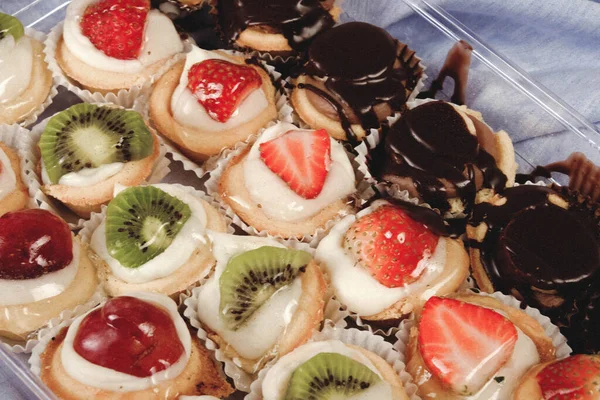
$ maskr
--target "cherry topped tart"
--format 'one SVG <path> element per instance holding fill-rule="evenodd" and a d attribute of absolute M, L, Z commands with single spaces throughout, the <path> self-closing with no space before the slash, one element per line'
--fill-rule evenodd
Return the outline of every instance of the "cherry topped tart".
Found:
<path fill-rule="evenodd" d="M 37 278 L 48 273 L 60 270 L 70 264 L 73 259 L 73 251 L 72 236 L 68 226 L 63 220 L 48 211 L 37 209 L 30 209 L 8 213 L 0 218 L 0 279 L 22 280 Z"/>

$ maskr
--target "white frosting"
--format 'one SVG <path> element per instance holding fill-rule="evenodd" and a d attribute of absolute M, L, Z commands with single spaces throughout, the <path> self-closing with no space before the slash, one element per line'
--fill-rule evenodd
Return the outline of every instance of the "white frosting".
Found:
<path fill-rule="evenodd" d="M 37 278 L 20 280 L 0 279 L 0 306 L 6 306 L 31 303 L 56 296 L 62 293 L 73 281 L 78 271 L 80 256 L 80 246 L 78 241 L 73 238 L 72 253 L 73 257 L 71 262 L 62 269 L 48 273 Z M 32 247 L 36 246 L 40 247 L 50 239 L 46 235 L 34 243 Z M 37 263 L 43 264 L 44 260 L 40 260 L 38 255 Z M 35 251 L 31 250 L 30 254 L 35 254 Z"/>
<path fill-rule="evenodd" d="M 161 253 L 144 264 L 136 268 L 127 268 L 109 254 L 106 242 L 105 222 L 103 221 L 93 233 L 90 244 L 95 253 L 107 263 L 114 276 L 128 283 L 144 283 L 169 275 L 186 263 L 198 246 L 206 244 L 205 230 L 207 218 L 203 205 L 196 197 L 175 186 L 167 184 L 155 184 L 154 186 L 175 197 L 189 205 L 191 210 L 191 215 L 168 247 Z"/>
<path fill-rule="evenodd" d="M 171 98 L 171 108 L 174 119 L 181 124 L 207 131 L 215 132 L 230 129 L 241 125 L 249 121 L 261 113 L 268 105 L 268 101 L 262 88 L 253 91 L 240 105 L 230 118 L 230 119 L 223 123 L 215 120 L 211 118 L 205 109 L 198 101 L 191 91 L 187 87 L 189 70 L 193 65 L 209 59 L 216 59 L 232 62 L 231 59 L 216 52 L 209 51 L 193 46 L 191 51 L 186 56 L 186 60 L 184 69 L 181 76 L 180 81 Z"/>
<path fill-rule="evenodd" d="M 280 400 L 284 398 L 293 372 L 301 365 L 315 356 L 321 353 L 337 353 L 348 357 L 364 365 L 383 379 L 377 384 L 353 396 L 346 398 L 354 400 L 392 400 L 392 394 L 391 386 L 384 380 L 376 367 L 372 364 L 368 358 L 358 351 L 349 347 L 342 342 L 337 340 L 329 340 L 309 343 L 302 346 L 278 360 L 267 372 L 262 383 L 263 400 Z"/>
<path fill-rule="evenodd" d="M 284 332 L 296 309 L 302 293 L 301 280 L 300 278 L 278 291 L 270 298 L 240 327 L 235 331 L 228 329 L 224 324 L 221 318 L 219 309 L 220 303 L 220 291 L 219 280 L 229 261 L 233 256 L 265 246 L 271 246 L 285 248 L 282 244 L 268 238 L 244 236 L 237 236 L 211 232 L 210 236 L 213 244 L 213 254 L 217 262 L 215 272 L 208 281 L 199 288 L 197 313 L 200 320 L 236 350 L 242 357 L 253 360 L 261 358 L 273 347 Z"/>
<path fill-rule="evenodd" d="M 373 315 L 383 311 L 407 296 L 419 291 L 423 291 L 421 297 L 425 300 L 434 295 L 438 287 L 446 282 L 440 282 L 435 285 L 431 284 L 442 273 L 446 259 L 446 238 L 440 237 L 433 253 L 430 258 L 421 260 L 415 271 L 423 271 L 421 275 L 417 280 L 402 287 L 390 288 L 380 283 L 349 254 L 343 248 L 344 235 L 356 219 L 372 213 L 378 206 L 374 205 L 357 214 L 347 216 L 334 226 L 326 237 L 320 242 L 315 255 L 315 259 L 326 268 L 330 278 L 331 285 L 338 300 L 352 311 L 360 315 L 367 316 Z M 382 202 L 378 205 L 386 204 Z"/>
<path fill-rule="evenodd" d="M 29 85 L 32 77 L 33 61 L 33 52 L 31 39 L 26 36 L 21 37 L 17 42 L 12 35 L 8 35 L 0 41 L 0 103 L 12 101 L 24 92 Z"/>
<path fill-rule="evenodd" d="M 1 200 L 16 189 L 16 176 L 9 159 L 6 153 L 0 148 L 0 200 Z"/>
<path fill-rule="evenodd" d="M 133 60 L 122 60 L 110 57 L 95 47 L 89 39 L 83 35 L 80 24 L 82 16 L 88 6 L 98 2 L 98 0 L 75 0 L 68 6 L 63 31 L 63 39 L 70 52 L 81 61 L 95 68 L 106 71 L 127 74 L 135 74 L 158 61 L 169 58 L 174 55 L 183 51 L 183 45 L 173 24 L 169 18 L 157 10 L 151 10 L 148 14 L 145 27 L 143 44 L 138 58 Z"/>
<path fill-rule="evenodd" d="M 278 176 L 270 170 L 260 157 L 260 144 L 275 138 L 291 130 L 300 130 L 291 123 L 279 122 L 278 124 L 265 130 L 253 145 L 243 164 L 245 184 L 248 191 L 253 200 L 260 205 L 264 213 L 275 219 L 290 222 L 301 220 L 310 217 L 334 202 L 355 192 L 355 177 L 352 165 L 342 145 L 331 137 L 331 164 L 321 193 L 315 199 L 306 199 L 296 193 Z M 236 201 L 235 195 L 231 200 Z"/>
<path fill-rule="evenodd" d="M 88 187 L 104 181 L 119 173 L 126 163 L 118 162 L 106 164 L 95 168 L 85 168 L 76 172 L 71 172 L 61 176 L 58 183 L 62 185 L 73 187 Z"/>
<path fill-rule="evenodd" d="M 155 305 L 167 311 L 173 322 L 180 341 L 184 349 L 184 353 L 178 361 L 164 370 L 144 378 L 134 376 L 91 363 L 78 354 L 73 347 L 74 340 L 82 320 L 95 309 L 75 319 L 69 328 L 63 343 L 61 354 L 61 363 L 66 372 L 74 379 L 86 385 L 110 391 L 125 392 L 143 390 L 156 385 L 161 382 L 175 378 L 185 369 L 191 353 L 191 337 L 188 329 L 183 319 L 178 312 L 176 303 L 167 296 L 161 294 L 140 292 L 128 294 L 128 296 L 134 297 Z"/>

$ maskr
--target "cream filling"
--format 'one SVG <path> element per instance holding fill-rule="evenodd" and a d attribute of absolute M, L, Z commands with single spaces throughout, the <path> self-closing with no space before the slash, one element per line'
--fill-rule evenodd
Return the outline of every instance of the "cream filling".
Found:
<path fill-rule="evenodd" d="M 7 306 L 32 303 L 56 296 L 60 294 L 71 285 L 78 271 L 80 256 L 80 246 L 78 241 L 73 238 L 72 254 L 73 256 L 72 261 L 66 266 L 60 270 L 48 273 L 37 278 L 20 280 L 0 279 L 0 306 Z M 49 240 L 49 238 L 44 236 L 37 241 L 34 245 L 39 245 L 39 241 Z M 36 261 L 41 264 L 45 260 Z M 34 255 L 34 251 L 29 252 Z"/>
<path fill-rule="evenodd" d="M 315 356 L 321 353 L 337 353 L 348 357 L 364 365 L 376 374 L 382 379 L 379 383 L 355 395 L 345 398 L 355 400 L 383 400 L 392 399 L 392 388 L 383 378 L 377 369 L 368 358 L 358 351 L 349 347 L 339 340 L 330 340 L 326 341 L 312 342 L 300 347 L 278 360 L 267 372 L 262 383 L 263 400 L 280 400 L 284 399 L 291 377 L 295 370 L 301 365 Z"/>
<path fill-rule="evenodd" d="M 110 57 L 95 47 L 92 43 L 82 32 L 80 24 L 83 15 L 88 6 L 98 2 L 98 0 L 74 0 L 68 7 L 63 29 L 63 39 L 70 52 L 81 61 L 95 68 L 105 71 L 126 74 L 137 74 L 147 67 L 161 60 L 169 58 L 178 53 L 182 52 L 184 48 L 179 36 L 172 22 L 168 17 L 157 10 L 151 10 L 148 14 L 145 27 L 143 44 L 138 58 L 131 60 L 122 60 Z"/>
<path fill-rule="evenodd" d="M 15 171 L 13 171 L 12 166 L 10 160 L 5 152 L 0 148 L 0 201 L 16 189 L 16 178 Z"/>
<path fill-rule="evenodd" d="M 93 168 L 84 168 L 80 171 L 67 173 L 59 178 L 58 184 L 73 187 L 89 187 L 104 181 L 114 176 L 120 172 L 126 164 L 118 161 L 114 163 L 106 164 Z M 49 185 L 53 184 L 48 175 L 44 162 L 42 160 L 42 180 L 45 185 Z"/>
<path fill-rule="evenodd" d="M 134 297 L 157 306 L 168 312 L 175 326 L 178 337 L 184 348 L 184 353 L 177 362 L 167 368 L 148 377 L 141 378 L 94 364 L 86 360 L 75 351 L 73 345 L 79 327 L 84 318 L 95 309 L 75 319 L 69 328 L 61 349 L 61 363 L 68 375 L 83 384 L 105 390 L 119 392 L 140 391 L 176 377 L 185 369 L 191 353 L 191 337 L 188 329 L 183 319 L 178 312 L 176 303 L 168 297 L 160 294 L 139 292 L 128 294 L 128 296 Z"/>
<path fill-rule="evenodd" d="M 193 46 L 191 51 L 186 56 L 186 60 L 184 69 L 181 76 L 180 81 L 171 98 L 171 109 L 175 120 L 181 124 L 200 129 L 204 131 L 216 132 L 230 129 L 241 125 L 249 121 L 254 118 L 267 108 L 268 101 L 264 92 L 261 88 L 255 90 L 244 100 L 233 114 L 228 121 L 222 123 L 211 118 L 205 109 L 198 101 L 191 91 L 187 88 L 189 71 L 192 66 L 203 61 L 211 59 L 223 60 L 232 62 L 231 59 L 218 53 L 205 50 Z"/>
<path fill-rule="evenodd" d="M 154 186 L 175 197 L 189 205 L 192 212 L 190 216 L 169 246 L 161 253 L 144 264 L 136 268 L 127 268 L 109 254 L 106 241 L 106 226 L 104 220 L 94 232 L 91 239 L 91 247 L 98 256 L 107 263 L 112 273 L 115 277 L 128 283 L 143 283 L 167 276 L 185 264 L 199 246 L 206 244 L 207 240 L 205 236 L 207 217 L 202 203 L 194 196 L 175 186 L 167 184 L 155 184 Z M 120 189 L 116 188 L 115 196 Z"/>
<path fill-rule="evenodd" d="M 199 320 L 232 346 L 241 357 L 252 360 L 260 359 L 273 347 L 284 333 L 295 312 L 302 293 L 301 279 L 299 277 L 289 285 L 279 290 L 264 303 L 241 327 L 234 331 L 227 328 L 221 318 L 219 309 L 220 305 L 220 289 L 219 280 L 229 261 L 233 256 L 265 246 L 271 246 L 285 248 L 282 244 L 268 238 L 241 236 L 210 232 L 213 248 L 213 254 L 217 262 L 215 271 L 209 280 L 197 289 L 199 291 L 197 311 Z"/>
<path fill-rule="evenodd" d="M 33 63 L 33 51 L 30 37 L 25 36 L 21 37 L 17 42 L 12 35 L 8 35 L 0 41 L 0 104 L 11 101 L 23 93 L 29 85 L 32 77 Z"/>
<path fill-rule="evenodd" d="M 437 289 L 447 282 L 439 282 L 434 285 L 432 284 L 443 272 L 446 259 L 446 239 L 441 236 L 431 257 L 422 259 L 415 270 L 421 272 L 419 278 L 413 282 L 397 288 L 389 288 L 379 282 L 364 268 L 360 266 L 353 256 L 347 253 L 343 247 L 343 243 L 346 232 L 357 219 L 371 213 L 387 202 L 379 202 L 355 215 L 347 216 L 335 225 L 328 234 L 319 244 L 316 251 L 315 258 L 328 272 L 333 290 L 337 299 L 352 311 L 360 315 L 367 316 L 373 315 L 383 311 L 407 296 L 421 291 L 420 296 L 424 301 L 436 294 Z"/>
<path fill-rule="evenodd" d="M 296 193 L 277 175 L 270 170 L 260 157 L 260 144 L 280 136 L 291 130 L 301 130 L 290 123 L 281 122 L 264 131 L 253 145 L 243 164 L 244 177 L 247 190 L 252 198 L 268 216 L 281 221 L 293 222 L 311 217 L 334 202 L 344 198 L 356 191 L 354 170 L 342 145 L 331 137 L 331 164 L 321 193 L 315 199 L 306 199 Z M 236 196 L 231 196 L 232 200 L 236 202 Z"/>

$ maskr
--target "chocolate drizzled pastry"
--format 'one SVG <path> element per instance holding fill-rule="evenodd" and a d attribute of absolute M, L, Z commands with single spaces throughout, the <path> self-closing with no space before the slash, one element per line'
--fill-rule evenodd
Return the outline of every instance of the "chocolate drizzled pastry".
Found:
<path fill-rule="evenodd" d="M 297 74 L 296 87 L 292 95 L 292 101 L 303 120 L 316 129 L 327 129 L 331 136 L 339 139 L 357 141 L 371 128 L 379 128 L 387 116 L 403 109 L 408 96 L 412 93 L 423 72 L 415 53 L 404 44 L 398 41 L 381 28 L 362 22 L 351 22 L 337 26 L 318 36 L 308 48 L 307 61 Z"/>
<path fill-rule="evenodd" d="M 598 332 L 600 321 L 600 214 L 596 203 L 583 201 L 574 193 L 565 188 L 557 189 L 534 185 L 525 185 L 504 190 L 503 196 L 496 196 L 475 206 L 467 230 L 470 241 L 473 273 L 480 289 L 490 292 L 497 290 L 513 295 L 528 305 L 537 308 L 559 326 L 576 352 L 595 352 L 600 350 L 600 336 Z"/>

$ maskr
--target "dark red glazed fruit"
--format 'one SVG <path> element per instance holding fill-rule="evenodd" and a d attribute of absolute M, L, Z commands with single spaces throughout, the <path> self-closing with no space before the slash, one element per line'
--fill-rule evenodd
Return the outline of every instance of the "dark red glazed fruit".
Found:
<path fill-rule="evenodd" d="M 68 226 L 62 219 L 47 211 L 39 209 L 31 209 L 8 213 L 0 218 L 0 278 L 18 280 L 37 278 L 47 273 L 60 270 L 70 264 L 73 258 L 72 247 L 72 236 Z"/>
<path fill-rule="evenodd" d="M 167 368 L 179 360 L 184 351 L 183 345 L 179 339 L 175 326 L 168 312 L 150 303 L 134 297 L 124 296 L 108 300 L 103 307 L 93 311 L 84 318 L 74 339 L 74 348 L 76 352 L 91 363 L 124 373 L 138 377 L 148 377 Z"/>

